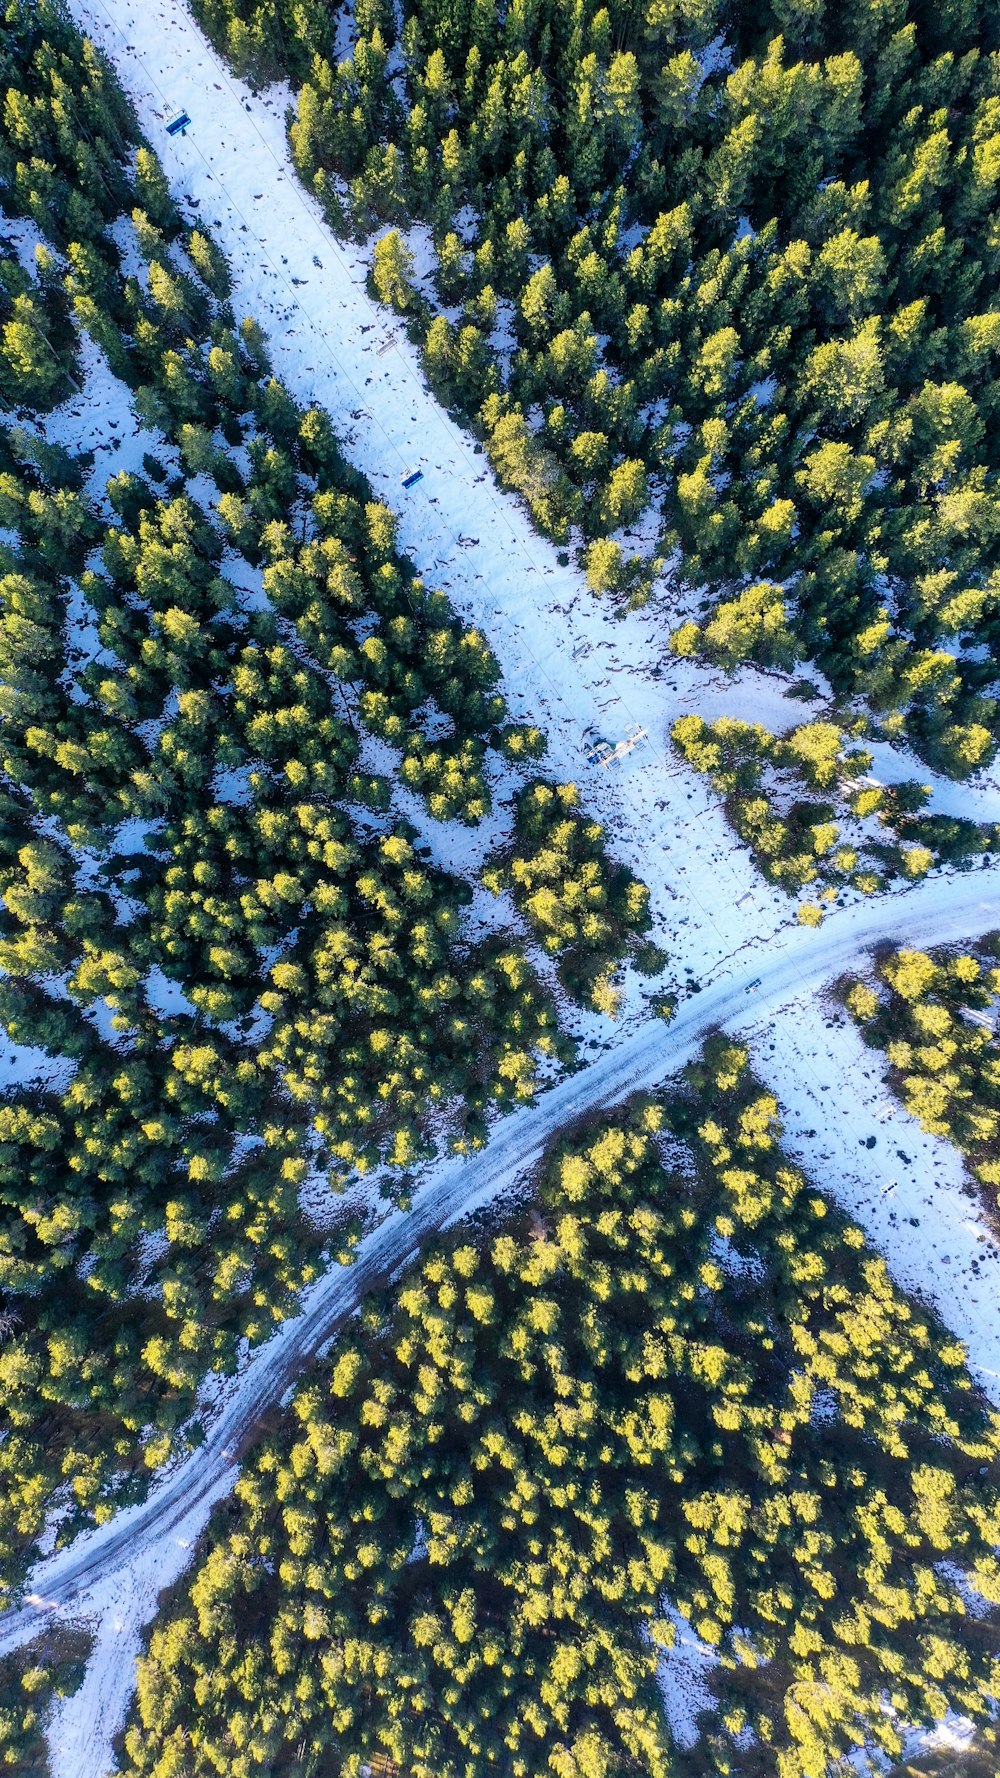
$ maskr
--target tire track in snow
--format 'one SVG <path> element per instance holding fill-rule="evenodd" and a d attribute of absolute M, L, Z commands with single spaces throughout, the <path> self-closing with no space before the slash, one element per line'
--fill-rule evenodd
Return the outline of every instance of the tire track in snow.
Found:
<path fill-rule="evenodd" d="M 841 974 L 874 945 L 902 938 L 910 944 L 941 944 L 1000 927 L 1000 868 L 1000 863 L 956 876 L 937 876 L 888 901 L 864 903 L 831 914 L 819 929 L 796 928 L 773 950 L 751 999 L 753 962 L 687 999 L 669 1026 L 657 1018 L 647 1020 L 620 1044 L 500 1122 L 480 1155 L 444 1163 L 415 1196 L 410 1212 L 394 1212 L 360 1244 L 353 1266 L 332 1266 L 303 1297 L 303 1311 L 253 1354 L 199 1448 L 152 1487 L 145 1503 L 125 1510 L 36 1565 L 23 1604 L 0 1616 L 0 1653 L 8 1653 L 37 1634 L 51 1616 L 101 1615 L 110 1603 L 99 1596 L 111 1581 L 119 1593 L 130 1569 L 142 1570 L 152 1595 L 178 1570 L 178 1553 L 196 1539 L 214 1503 L 232 1488 L 240 1460 L 263 1414 L 281 1398 L 303 1367 L 349 1318 L 363 1298 L 418 1252 L 428 1238 L 510 1189 L 537 1167 L 546 1148 L 566 1125 L 656 1086 L 691 1061 L 711 1029 L 760 1023 L 762 1016 Z M 925 1288 L 948 1327 L 970 1344 L 977 1369 L 1000 1373 L 1000 1327 L 991 1330 L 991 1350 L 983 1351 L 982 1328 L 968 1320 L 968 1306 L 947 1278 L 931 1277 Z M 1000 1265 L 992 1261 L 994 1298 L 1000 1301 Z M 150 1584 L 159 1568 L 165 1578 Z"/>
<path fill-rule="evenodd" d="M 0 1618 L 0 1652 L 29 1641 L 53 1615 L 90 1617 L 102 1626 L 83 1688 L 51 1724 L 59 1778 L 95 1778 L 110 1765 L 108 1745 L 133 1684 L 128 1668 L 139 1631 L 154 1613 L 156 1592 L 181 1574 L 213 1503 L 227 1493 L 260 1419 L 372 1288 L 408 1261 L 428 1237 L 523 1179 L 564 1124 L 657 1084 L 689 1061 L 712 1026 L 752 1024 L 847 968 L 878 941 L 940 943 L 1000 925 L 1000 865 L 960 878 L 937 877 L 878 904 L 859 903 L 830 915 L 818 932 L 778 928 L 789 903 L 766 886 L 733 842 L 705 785 L 655 749 L 656 760 L 640 777 L 587 775 L 587 800 L 602 817 L 612 816 L 612 848 L 645 877 L 701 979 L 715 982 L 683 1006 L 671 1027 L 649 1020 L 590 1065 L 498 1125 L 481 1156 L 441 1166 L 417 1195 L 409 1215 L 393 1214 L 361 1245 L 354 1267 L 332 1268 L 303 1298 L 302 1308 L 220 1393 L 223 1404 L 200 1449 L 153 1484 L 148 1499 L 36 1566 L 24 1605 Z M 500 653 L 512 714 L 541 720 L 549 729 L 553 767 L 574 777 L 580 772 L 579 740 L 585 727 L 637 719 L 662 727 L 664 705 L 646 703 L 634 669 L 624 698 L 575 658 L 578 638 L 613 635 L 602 614 L 573 608 L 583 584 L 578 572 L 557 568 L 553 549 L 535 535 L 520 508 L 496 490 L 487 465 L 426 390 L 406 343 L 381 358 L 363 338 L 377 321 L 398 333 L 398 323 L 367 301 L 360 256 L 334 242 L 314 203 L 298 187 L 288 158 L 281 111 L 231 80 L 178 0 L 69 0 L 72 13 L 114 60 L 178 193 L 189 194 L 206 227 L 215 223 L 234 270 L 236 299 L 270 327 L 275 368 L 298 399 L 322 401 L 378 494 L 399 505 L 399 472 L 414 454 L 427 465 L 424 485 L 401 512 L 401 542 L 430 580 L 441 577 L 459 609 L 504 643 Z M 976 1368 L 1000 1378 L 998 1331 L 971 1323 L 954 1281 L 930 1273 L 925 1288 L 950 1327 L 969 1344 Z M 161 137 L 164 82 L 195 119 L 188 142 Z M 482 522 L 483 547 L 466 548 L 458 538 Z M 334 268 L 315 276 L 308 262 L 314 246 Z M 1000 1301 L 1000 1263 L 983 1280 Z M 763 981 L 751 1004 L 743 997 L 755 971 Z M 298 293 L 309 279 L 308 308 Z"/>

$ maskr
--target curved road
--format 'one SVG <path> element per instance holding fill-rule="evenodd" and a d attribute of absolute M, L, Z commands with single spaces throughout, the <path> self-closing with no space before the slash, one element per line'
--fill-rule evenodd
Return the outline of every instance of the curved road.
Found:
<path fill-rule="evenodd" d="M 806 990 L 815 990 L 852 966 L 869 947 L 888 941 L 925 945 L 953 942 L 1000 926 L 1000 863 L 957 875 L 940 875 L 888 898 L 831 912 L 820 929 L 795 928 L 776 941 L 768 959 L 724 976 L 684 1003 L 671 1024 L 650 1018 L 609 1051 L 498 1124 L 487 1147 L 472 1159 L 446 1162 L 416 1195 L 410 1213 L 393 1213 L 361 1245 L 351 1267 L 333 1266 L 304 1296 L 302 1313 L 254 1354 L 201 1446 L 150 1490 L 146 1501 L 37 1564 L 24 1604 L 0 1616 L 0 1654 L 6 1654 L 38 1633 L 45 1615 L 54 1610 L 86 1614 L 88 1594 L 96 1584 L 127 1570 L 139 1551 L 146 1562 L 156 1545 L 176 1553 L 176 1534 L 182 1525 L 187 1542 L 207 1518 L 212 1504 L 232 1486 L 240 1458 L 264 1412 L 279 1401 L 305 1363 L 337 1332 L 365 1295 L 415 1255 L 426 1239 L 495 1197 L 537 1165 L 545 1149 L 565 1125 L 656 1086 L 690 1061 L 711 1029 L 754 1022 Z M 760 985 L 753 989 L 754 970 L 762 970 Z"/>

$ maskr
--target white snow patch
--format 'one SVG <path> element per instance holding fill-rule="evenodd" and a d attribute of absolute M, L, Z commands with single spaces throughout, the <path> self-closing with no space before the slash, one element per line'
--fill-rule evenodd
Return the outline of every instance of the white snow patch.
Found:
<path fill-rule="evenodd" d="M 661 1651 L 656 1676 L 668 1724 L 675 1740 L 685 1751 L 695 1747 L 700 1739 L 698 1717 L 702 1712 L 712 1709 L 715 1700 L 707 1680 L 719 1660 L 717 1652 L 699 1639 L 689 1622 L 673 1605 L 665 1604 L 662 1615 L 675 1625 L 675 1640 L 671 1648 Z"/>
<path fill-rule="evenodd" d="M 196 1008 L 188 998 L 179 984 L 165 975 L 159 965 L 153 965 L 145 978 L 145 990 L 147 1002 L 152 1010 L 163 1017 L 189 1016 L 193 1018 L 197 1016 Z"/>
<path fill-rule="evenodd" d="M 994 1402 L 1000 1394 L 1000 1322 L 996 1310 L 1000 1285 L 1000 1253 L 992 1230 L 975 1199 L 969 1196 L 961 1155 L 951 1143 L 927 1133 L 887 1091 L 882 1053 L 867 1048 L 853 1022 L 841 1008 L 809 996 L 795 999 L 784 1012 L 780 1045 L 772 1027 L 758 1027 L 752 1047 L 753 1066 L 778 1096 L 784 1120 L 784 1146 L 811 1179 L 861 1225 L 873 1247 L 883 1254 L 897 1286 L 920 1297 L 968 1347 L 970 1368 Z"/>

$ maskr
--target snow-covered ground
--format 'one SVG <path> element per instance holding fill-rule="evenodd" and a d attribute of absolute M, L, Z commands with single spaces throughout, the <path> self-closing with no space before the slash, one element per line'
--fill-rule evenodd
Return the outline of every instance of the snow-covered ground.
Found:
<path fill-rule="evenodd" d="M 665 735 L 678 714 L 735 715 L 780 730 L 810 718 L 816 708 L 785 697 L 780 678 L 748 671 L 735 683 L 664 655 L 664 616 L 654 605 L 619 622 L 535 531 L 517 504 L 497 488 L 487 463 L 429 394 L 400 323 L 369 301 L 364 256 L 334 240 L 291 168 L 284 135 L 285 88 L 258 95 L 231 78 L 178 0 L 70 0 L 70 11 L 113 59 L 184 211 L 219 242 L 234 271 L 234 306 L 266 326 L 276 373 L 300 401 L 321 401 L 377 493 L 400 513 L 400 539 L 427 580 L 444 587 L 463 616 L 481 625 L 500 661 L 512 713 L 542 724 L 550 738 L 549 771 L 577 782 L 589 806 L 606 821 L 611 848 L 649 884 L 656 939 L 669 950 L 676 980 L 687 970 L 704 988 L 684 1001 L 672 1026 L 644 1018 L 636 988 L 613 1042 L 594 1063 L 500 1123 L 483 1155 L 438 1167 L 406 1216 L 394 1213 L 363 1243 L 352 1269 L 332 1268 L 305 1296 L 302 1313 L 254 1354 L 239 1377 L 218 1386 L 206 1443 L 154 1485 L 148 1500 L 38 1565 L 32 1601 L 0 1622 L 0 1651 L 30 1638 L 46 1610 L 86 1615 L 100 1627 L 84 1686 L 52 1719 L 55 1778 L 100 1778 L 111 1765 L 109 1742 L 125 1711 L 138 1639 L 161 1587 L 180 1573 L 213 1501 L 232 1485 L 243 1437 L 377 1280 L 403 1265 L 428 1234 L 517 1184 L 567 1118 L 616 1102 L 685 1064 L 714 1025 L 754 1029 L 753 1063 L 783 1101 L 790 1145 L 831 1192 L 862 1221 L 901 1283 L 918 1290 L 967 1344 L 984 1386 L 1000 1401 L 999 1256 L 961 1190 L 956 1158 L 889 1105 L 873 1059 L 846 1026 L 828 1028 L 815 992 L 877 941 L 942 942 L 1000 925 L 1000 865 L 932 879 L 877 903 L 854 902 L 811 931 L 795 926 L 789 900 L 763 882 L 733 839 L 708 785 L 671 756 Z M 649 729 L 647 742 L 607 772 L 585 764 L 581 743 L 589 731 L 616 742 L 633 723 Z M 1000 817 L 1000 792 L 986 782 L 974 793 L 935 781 L 935 806 L 981 819 Z M 876 773 L 932 781 L 922 768 L 880 749 Z M 187 109 L 193 121 L 186 136 L 165 136 L 166 107 Z M 404 493 L 400 476 L 417 466 L 424 480 Z"/>
<path fill-rule="evenodd" d="M 159 1594 L 182 1574 L 213 1502 L 228 1492 L 233 1476 L 224 1471 L 216 1479 L 214 1491 L 196 1502 L 186 1520 L 181 1518 L 168 1539 L 135 1544 L 125 1583 L 116 1575 L 98 1594 L 98 1608 L 93 1614 L 96 1630 L 81 1689 L 57 1703 L 48 1723 L 49 1766 L 51 1778 L 102 1778 L 112 1767 L 110 1744 L 123 1725 L 135 1686 L 135 1672 L 145 1626 L 155 1617 Z"/>
<path fill-rule="evenodd" d="M 676 1638 L 670 1648 L 663 1651 L 658 1662 L 657 1675 L 664 1711 L 674 1739 L 681 1748 L 688 1749 L 696 1746 L 699 1739 L 698 1719 L 701 1712 L 712 1707 L 713 1695 L 707 1682 L 719 1660 L 718 1652 L 700 1640 L 690 1624 L 676 1608 L 665 1602 L 663 1614 L 673 1626 Z"/>
<path fill-rule="evenodd" d="M 548 772 L 578 782 L 589 808 L 606 820 L 613 849 L 650 885 L 656 939 L 699 974 L 745 943 L 761 949 L 794 914 L 787 897 L 765 884 L 734 842 L 711 788 L 672 756 L 666 731 L 680 713 L 737 714 L 782 727 L 806 719 L 808 707 L 784 697 L 778 679 L 750 671 L 737 687 L 695 665 L 666 657 L 664 615 L 653 607 L 622 621 L 589 593 L 577 568 L 559 566 L 555 549 L 535 532 L 521 507 L 498 488 L 486 460 L 430 394 L 400 321 L 368 298 L 365 254 L 336 240 L 291 167 L 285 136 L 286 87 L 257 94 L 231 76 L 178 0 L 72 0 L 73 15 L 113 59 L 182 207 L 225 251 L 233 273 L 233 307 L 264 325 L 276 374 L 301 402 L 322 402 L 373 489 L 400 513 L 400 539 L 427 580 L 444 588 L 461 614 L 482 627 L 501 664 L 512 714 L 541 724 L 549 738 Z M 632 724 L 649 729 L 649 740 L 632 755 L 606 770 L 586 764 L 581 746 L 588 731 L 617 742 Z M 166 137 L 167 106 L 186 109 L 193 121 L 185 136 Z M 400 476 L 411 467 L 423 470 L 422 482 L 404 492 Z"/>
<path fill-rule="evenodd" d="M 780 731 L 809 718 L 816 708 L 787 697 L 781 677 L 746 669 L 736 681 L 666 654 L 664 612 L 655 604 L 622 620 L 588 592 L 576 567 L 563 566 L 514 499 L 499 490 L 485 458 L 430 394 L 400 321 L 368 298 L 365 253 L 337 241 L 295 175 L 284 134 L 289 91 L 281 85 L 259 94 L 231 77 L 179 0 L 73 0 L 71 10 L 115 62 L 184 211 L 217 238 L 233 269 L 235 308 L 258 317 L 269 331 L 274 370 L 300 401 L 322 401 L 372 485 L 400 514 L 400 538 L 427 580 L 444 586 L 462 614 L 482 626 L 501 663 L 511 711 L 543 725 L 549 738 L 548 771 L 578 783 L 588 806 L 606 822 L 612 849 L 650 886 L 654 934 L 670 955 L 674 972 L 700 977 L 745 948 L 762 952 L 795 912 L 788 897 L 764 881 L 731 833 L 709 783 L 674 757 L 666 736 L 679 714 L 736 715 Z M 649 737 L 633 754 L 605 769 L 586 763 L 581 744 L 589 732 L 616 742 L 633 726 L 645 727 Z M 1000 792 L 985 784 L 974 792 L 935 782 L 933 808 L 963 806 L 978 818 L 1000 815 Z M 879 775 L 928 777 L 921 767 L 885 748 Z M 643 989 L 629 972 L 622 1022 L 643 1016 Z M 185 136 L 166 136 L 167 111 L 184 108 L 193 120 Z M 420 466 L 424 479 L 408 492 L 401 488 L 401 474 Z"/>
<path fill-rule="evenodd" d="M 768 1083 L 783 1108 L 784 1146 L 816 1184 L 833 1195 L 885 1257 L 897 1285 L 934 1306 L 968 1346 L 971 1370 L 994 1401 L 1000 1399 L 1000 1332 L 996 1286 L 1000 1256 L 994 1233 L 969 1191 L 959 1151 L 948 1141 L 925 1132 L 884 1084 L 885 1055 L 866 1047 L 856 1026 L 841 1007 L 809 993 L 781 1008 L 782 1042 L 776 1044 L 770 1019 L 745 1030 L 756 1072 Z M 906 942 L 916 938 L 906 923 Z"/>
<path fill-rule="evenodd" d="M 59 1778 L 102 1778 L 108 1765 L 108 1738 L 125 1709 L 137 1636 L 154 1611 L 157 1591 L 183 1570 L 187 1550 L 206 1521 L 212 1504 L 233 1485 L 242 1444 L 264 1409 L 279 1400 L 304 1363 L 321 1349 L 371 1288 L 409 1262 L 429 1235 L 516 1188 L 566 1122 L 653 1087 L 693 1058 L 710 1029 L 723 1025 L 734 1031 L 766 1019 L 771 1030 L 780 1010 L 856 964 L 865 949 L 892 936 L 904 910 L 907 933 L 917 943 L 947 942 L 1000 925 L 1000 865 L 925 881 L 900 897 L 836 910 L 818 931 L 796 926 L 775 941 L 759 983 L 752 962 L 726 967 L 713 985 L 687 997 L 671 1025 L 649 1019 L 592 1063 L 498 1124 L 486 1149 L 470 1160 L 445 1162 L 417 1194 L 410 1213 L 392 1213 L 361 1245 L 351 1268 L 332 1266 L 304 1297 L 302 1313 L 254 1353 L 239 1378 L 215 1384 L 217 1410 L 203 1444 L 154 1484 L 145 1503 L 127 1510 L 37 1565 L 24 1605 L 0 1618 L 0 1654 L 27 1642 L 51 1614 L 97 1621 L 97 1645 L 82 1691 L 58 1711 L 60 1741 L 80 1749 L 59 1768 Z M 918 1282 L 959 1337 L 975 1343 L 975 1363 L 990 1395 L 1000 1402 L 1000 1321 L 981 1321 L 969 1289 L 961 1290 L 959 1265 L 946 1273 L 935 1261 Z M 967 1277 L 995 1301 L 1000 1287 L 1000 1256 L 995 1248 L 977 1245 L 978 1274 Z M 938 1218 L 938 1246 L 952 1234 L 948 1199 L 934 1195 L 924 1212 L 929 1225 Z M 107 1630 L 109 1616 L 122 1624 L 115 1636 Z M 863 1122 L 853 1132 L 863 1142 L 867 1130 Z"/>

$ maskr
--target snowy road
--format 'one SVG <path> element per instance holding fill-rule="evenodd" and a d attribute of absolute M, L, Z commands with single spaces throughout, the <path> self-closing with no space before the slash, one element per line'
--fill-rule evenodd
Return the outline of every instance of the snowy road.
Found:
<path fill-rule="evenodd" d="M 242 1449 L 263 1412 L 279 1400 L 302 1366 L 336 1332 L 366 1294 L 415 1254 L 428 1237 L 509 1188 L 536 1166 L 546 1146 L 567 1123 L 657 1085 L 692 1059 L 709 1030 L 754 1022 L 845 971 L 873 944 L 902 937 L 914 944 L 945 943 L 1000 926 L 1000 869 L 999 864 L 958 876 L 933 878 L 897 897 L 836 911 L 819 930 L 798 927 L 776 942 L 758 988 L 749 990 L 759 964 L 749 964 L 687 999 L 670 1025 L 651 1018 L 599 1059 L 499 1123 L 486 1149 L 478 1157 L 446 1163 L 417 1195 L 410 1213 L 394 1213 L 363 1242 L 351 1268 L 334 1267 L 306 1294 L 304 1311 L 252 1357 L 201 1447 L 152 1489 L 147 1499 L 38 1565 L 25 1604 L 0 1619 L 0 1653 L 7 1653 L 37 1633 L 42 1619 L 52 1610 L 86 1616 L 92 1595 L 140 1564 L 164 1583 L 176 1571 L 179 1550 L 195 1537 L 215 1501 L 231 1488 Z M 967 1325 L 968 1304 L 947 1278 L 937 1306 L 948 1325 L 962 1338 L 981 1331 Z M 991 1353 L 977 1352 L 981 1370 L 1000 1372 L 1000 1326 Z M 991 1288 L 1000 1300 L 1000 1261 Z"/>
<path fill-rule="evenodd" d="M 285 135 L 286 87 L 257 93 L 230 75 L 179 0 L 70 0 L 70 11 L 114 63 L 185 215 L 215 238 L 231 266 L 235 313 L 254 315 L 266 329 L 275 373 L 301 403 L 322 402 L 356 464 L 399 517 L 399 539 L 428 583 L 443 586 L 462 615 L 482 628 L 502 665 L 504 693 L 514 716 L 539 723 L 549 736 L 548 772 L 577 782 L 589 809 L 608 822 L 611 847 L 650 887 L 656 939 L 701 975 L 745 943 L 763 952 L 774 932 L 793 915 L 786 895 L 765 883 L 733 838 L 711 786 L 676 760 L 664 738 L 671 722 L 684 712 L 754 714 L 779 726 L 802 718 L 803 707 L 782 699 L 777 683 L 751 671 L 743 689 L 665 654 L 663 614 L 651 609 L 618 622 L 608 604 L 590 596 L 577 567 L 560 565 L 554 547 L 534 530 L 525 512 L 497 487 L 486 458 L 431 395 L 401 321 L 368 297 L 365 253 L 336 240 L 294 172 Z M 584 764 L 581 742 L 588 729 L 617 741 L 632 722 L 649 730 L 650 742 L 610 772 Z M 193 121 L 185 136 L 165 134 L 168 106 L 186 109 Z M 424 479 L 409 492 L 400 487 L 404 470 L 421 467 Z"/>
<path fill-rule="evenodd" d="M 36 1566 L 24 1605 L 0 1619 L 0 1653 L 24 1644 L 55 1613 L 100 1624 L 82 1691 L 58 1707 L 48 1731 L 53 1778 L 97 1778 L 111 1766 L 110 1743 L 131 1694 L 140 1629 L 154 1615 L 157 1592 L 178 1577 L 215 1501 L 232 1488 L 241 1454 L 260 1419 L 371 1289 L 415 1255 L 426 1238 L 523 1180 L 564 1125 L 659 1083 L 693 1057 L 709 1029 L 755 1026 L 809 996 L 883 940 L 938 944 L 1000 926 L 1000 864 L 955 877 L 936 877 L 885 900 L 834 910 L 817 931 L 789 925 L 789 901 L 764 883 L 733 839 L 708 785 L 673 761 L 661 744 L 667 726 L 682 710 L 755 717 L 778 729 L 804 713 L 783 703 L 777 683 L 751 672 L 726 686 L 685 662 L 670 662 L 657 682 L 648 670 L 662 655 L 663 619 L 649 612 L 618 625 L 495 485 L 486 462 L 430 395 L 400 324 L 366 296 L 364 256 L 334 240 L 290 166 L 284 128 L 285 90 L 254 94 L 221 66 L 180 0 L 69 0 L 71 13 L 113 60 L 185 213 L 216 238 L 232 266 L 236 312 L 256 315 L 268 331 L 275 371 L 300 402 L 321 401 L 346 441 L 351 458 L 400 516 L 400 539 L 427 580 L 445 587 L 461 614 L 482 627 L 501 662 L 511 711 L 546 727 L 551 773 L 577 779 L 589 806 L 607 821 L 612 848 L 649 884 L 657 938 L 708 986 L 685 1001 L 671 1026 L 649 1019 L 528 1108 L 503 1118 L 481 1156 L 440 1166 L 406 1213 L 390 1216 L 362 1245 L 352 1268 L 333 1268 L 305 1295 L 301 1314 L 254 1354 L 241 1375 L 222 1384 L 204 1445 L 152 1485 L 148 1499 Z M 985 1242 L 978 1213 L 955 1192 L 932 1190 L 921 1224 L 898 1253 L 877 1216 L 856 1211 L 908 1289 L 918 1283 L 973 1354 L 974 1369 L 1000 1401 L 1000 1322 L 975 1304 L 1000 1302 L 1000 1254 Z M 653 743 L 612 776 L 583 767 L 579 743 L 589 727 L 615 740 L 633 720 L 649 727 Z M 797 1053 L 787 1017 L 768 1028 L 788 1078 L 817 1072 L 820 1050 Z M 833 1083 L 839 1117 L 857 1153 L 867 1154 L 867 1124 L 843 1073 Z M 956 812 L 998 818 L 1000 795 L 938 786 Z M 165 136 L 167 106 L 187 109 L 194 122 L 185 137 Z M 419 465 L 425 478 L 410 494 L 401 492 L 401 472 Z M 946 1242 L 952 1269 L 936 1264 Z"/>

